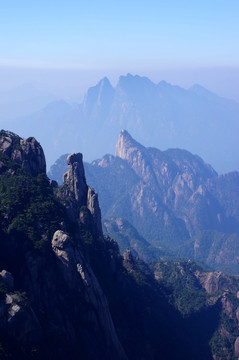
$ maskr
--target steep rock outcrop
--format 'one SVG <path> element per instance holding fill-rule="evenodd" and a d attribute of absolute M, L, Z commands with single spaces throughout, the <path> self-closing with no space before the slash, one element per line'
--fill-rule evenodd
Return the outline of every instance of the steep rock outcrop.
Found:
<path fill-rule="evenodd" d="M 0 139 L 2 170 L 0 178 L 1 192 L 0 213 L 1 231 L 0 242 L 0 269 L 7 269 L 0 272 L 0 342 L 4 349 L 12 358 L 27 359 L 31 357 L 32 347 L 36 349 L 37 357 L 41 359 L 45 358 L 60 359 L 66 358 L 73 359 L 80 358 L 90 360 L 114 358 L 120 360 L 127 358 L 116 333 L 107 299 L 90 264 L 89 256 L 84 241 L 84 236 L 89 233 L 92 239 L 99 242 L 104 246 L 100 220 L 100 212 L 97 194 L 86 185 L 81 154 L 73 154 L 68 157 L 69 171 L 65 174 L 63 187 L 59 190 L 56 184 L 51 184 L 44 173 L 45 168 L 44 155 L 39 143 L 33 137 L 25 140 L 10 132 L 2 132 Z M 88 225 L 82 224 L 80 220 L 81 211 L 85 212 L 89 221 Z M 53 190 L 59 194 L 58 199 L 53 195 Z M 3 206 L 6 202 L 9 206 Z"/>
<path fill-rule="evenodd" d="M 46 163 L 44 154 L 42 149 L 40 145 L 35 138 L 31 137 L 29 139 L 23 140 L 20 141 L 20 145 L 22 150 L 23 163 L 22 165 L 23 169 L 30 172 L 34 175 L 36 175 L 39 173 L 45 173 L 46 171 Z M 12 159 L 16 161 L 16 160 L 13 156 Z"/>
<path fill-rule="evenodd" d="M 85 177 L 84 169 L 82 159 L 82 154 L 78 153 L 79 154 L 72 154 L 67 157 L 68 170 L 64 175 L 63 179 L 65 187 L 65 198 L 69 198 L 73 201 L 75 201 L 80 204 L 84 204 L 86 203 L 87 195 L 87 187 Z"/>
<path fill-rule="evenodd" d="M 222 175 L 218 175 L 214 169 L 203 161 L 200 157 L 185 150 L 173 149 L 163 151 L 153 148 L 146 148 L 133 139 L 126 130 L 122 130 L 118 137 L 116 148 L 116 156 L 106 155 L 102 158 L 85 165 L 87 181 L 93 186 L 99 194 L 103 218 L 125 218 L 152 245 L 166 251 L 176 251 L 179 256 L 190 257 L 210 265 L 217 270 L 228 271 L 238 274 L 237 239 L 239 232 L 239 190 L 238 186 L 239 172 L 234 172 Z"/>
<path fill-rule="evenodd" d="M 147 196 L 149 202 L 149 207 L 157 209 L 163 206 L 168 218 L 170 218 L 169 211 L 173 211 L 175 215 L 181 218 L 184 222 L 190 234 L 202 228 L 207 228 L 211 225 L 221 230 L 220 221 L 222 222 L 223 214 L 218 221 L 221 210 L 220 206 L 215 199 L 208 201 L 210 195 L 203 183 L 209 178 L 213 178 L 217 176 L 216 172 L 207 164 L 204 163 L 199 157 L 195 156 L 184 150 L 175 149 L 164 152 L 151 148 L 147 149 L 137 142 L 123 129 L 118 138 L 116 146 L 116 155 L 127 162 L 139 177 L 141 182 L 141 189 L 145 192 L 144 185 L 152 191 Z M 214 217 L 212 225 L 212 216 L 208 217 L 213 206 L 214 209 L 217 205 L 218 210 Z M 201 210 L 197 211 L 203 206 L 207 215 L 203 216 Z M 151 196 L 153 201 L 149 201 Z"/>
<path fill-rule="evenodd" d="M 52 241 L 52 248 L 57 258 L 60 271 L 63 277 L 70 288 L 75 290 L 79 297 L 84 297 L 84 299 L 91 309 L 89 312 L 88 317 L 92 320 L 90 320 L 94 325 L 95 331 L 102 332 L 101 336 L 106 339 L 105 356 L 110 358 L 115 355 L 119 359 L 126 359 L 126 356 L 117 336 L 112 320 L 107 300 L 91 268 L 87 263 L 78 248 L 74 244 L 71 238 L 61 230 L 55 232 Z"/>
<path fill-rule="evenodd" d="M 235 172 L 219 176 L 215 170 L 198 156 L 192 154 L 186 150 L 174 149 L 163 151 L 153 148 L 146 148 L 133 139 L 126 130 L 122 130 L 118 137 L 116 145 L 116 156 L 108 155 L 90 164 L 86 164 L 86 175 L 89 183 L 94 185 L 100 197 L 103 218 L 124 218 L 132 224 L 143 237 L 155 247 L 159 247 L 166 251 L 170 250 L 176 251 L 181 256 L 188 256 L 208 264 L 217 270 L 230 271 L 234 273 L 238 270 L 238 259 L 236 253 L 237 243 L 236 239 L 239 233 L 238 179 L 239 173 Z"/>
<path fill-rule="evenodd" d="M 171 286 L 166 286 L 171 271 L 167 271 L 163 284 L 157 283 L 149 266 L 137 259 L 128 251 L 121 257 L 116 243 L 108 238 L 102 239 L 96 225 L 99 218 L 98 200 L 95 191 L 86 186 L 81 155 L 73 154 L 68 161 L 69 169 L 66 175 L 64 185 L 58 190 L 56 184 L 51 184 L 44 174 L 36 177 L 26 173 L 17 162 L 4 155 L 6 171 L 0 176 L 1 193 L 0 214 L 1 225 L 0 232 L 0 265 L 2 270 L 0 274 L 0 328 L 1 356 L 6 351 L 8 358 L 29 360 L 33 358 L 58 360 L 69 359 L 95 360 L 152 359 L 180 359 L 191 360 L 212 359 L 209 343 L 214 332 L 218 330 L 218 323 L 214 316 L 209 318 L 210 312 L 207 308 L 207 296 L 197 298 L 198 280 L 187 278 L 192 262 L 185 264 L 176 263 L 178 271 L 171 273 L 171 279 L 180 278 L 180 274 L 186 277 L 186 287 L 192 290 L 187 298 L 178 296 L 181 289 L 179 285 L 173 295 L 181 306 L 193 309 L 193 316 L 185 319 L 169 304 L 167 296 L 172 290 Z M 227 320 L 234 321 L 234 313 L 238 311 L 238 303 L 234 303 L 238 286 L 237 281 L 229 296 L 223 293 L 223 310 Z M 224 338 L 235 343 L 239 331 L 231 331 L 226 322 L 220 326 L 217 339 L 231 356 L 233 350 L 223 343 Z M 213 294 L 212 309 L 216 315 L 222 315 Z M 170 222 L 165 213 L 164 223 Z M 118 161 L 120 169 L 123 160 Z M 191 303 L 191 297 L 197 301 Z M 119 227 L 124 224 L 120 220 Z M 58 199 L 54 194 L 58 192 Z M 8 176 L 10 170 L 12 176 Z"/>
<path fill-rule="evenodd" d="M 89 89 L 83 100 L 82 109 L 82 114 L 84 118 L 91 122 L 94 127 L 102 124 L 98 117 L 105 117 L 109 116 L 110 107 L 111 107 L 115 91 L 115 90 L 110 83 L 108 78 L 104 77 L 96 86 L 89 88 Z M 93 119 L 95 121 L 93 124 Z"/>
<path fill-rule="evenodd" d="M 99 206 L 98 195 L 95 190 L 89 187 L 88 186 L 87 201 L 87 207 L 89 210 L 92 216 L 93 222 L 97 230 L 98 234 L 102 237 L 103 237 L 102 227 L 101 218 L 101 211 Z"/>
<path fill-rule="evenodd" d="M 211 294 L 219 291 L 220 289 L 221 291 L 220 282 L 222 273 L 220 272 L 210 272 L 206 273 L 200 274 L 199 279 L 200 283 L 207 293 Z"/>
<path fill-rule="evenodd" d="M 34 177 L 40 173 L 46 173 L 46 165 L 45 156 L 42 148 L 38 141 L 34 138 L 30 137 L 26 139 L 22 139 L 18 136 L 10 132 L 2 130 L 1 132 L 0 145 L 0 152 L 1 152 L 13 161 L 20 165 L 25 171 L 30 172 Z"/>
<path fill-rule="evenodd" d="M 82 207 L 86 207 L 89 211 L 91 215 L 91 220 L 98 235 L 103 237 L 102 227 L 101 222 L 101 213 L 98 200 L 98 195 L 94 190 L 87 186 L 85 177 L 85 173 L 81 153 L 72 154 L 67 157 L 68 171 L 64 174 L 63 179 L 63 187 L 59 190 L 58 195 L 62 200 L 66 202 L 66 206 L 70 219 L 74 221 L 79 220 L 81 221 L 84 217 L 84 212 L 82 215 Z"/>
<path fill-rule="evenodd" d="M 115 155 L 128 162 L 137 175 L 141 178 L 146 182 L 150 182 L 151 186 L 156 186 L 157 182 L 153 171 L 150 163 L 150 159 L 145 148 L 140 144 L 134 140 L 126 130 L 122 130 L 118 137 L 116 145 L 116 150 Z"/>

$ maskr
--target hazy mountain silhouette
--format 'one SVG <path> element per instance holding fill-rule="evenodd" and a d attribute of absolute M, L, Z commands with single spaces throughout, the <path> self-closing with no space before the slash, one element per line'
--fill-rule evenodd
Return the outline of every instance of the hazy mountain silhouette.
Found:
<path fill-rule="evenodd" d="M 149 78 L 129 75 L 121 76 L 114 89 L 107 78 L 102 79 L 98 84 L 87 91 L 82 104 L 73 106 L 68 105 L 68 109 L 61 109 L 62 103 L 55 103 L 32 115 L 7 123 L 7 127 L 23 136 L 35 135 L 44 146 L 48 163 L 53 163 L 63 152 L 80 151 L 85 155 L 85 159 L 89 161 L 102 156 L 106 153 L 113 152 L 118 133 L 123 128 L 128 131 L 136 138 L 147 146 L 153 146 L 164 150 L 168 148 L 186 148 L 191 152 L 200 155 L 205 161 L 209 163 L 220 173 L 239 169 L 239 144 L 238 140 L 239 126 L 239 104 L 233 101 L 222 98 L 210 92 L 198 84 L 187 90 L 163 81 L 155 85 Z M 54 147 L 53 142 L 60 145 Z M 61 151 L 60 143 L 64 147 Z M 54 141 L 52 137 L 54 133 Z"/>

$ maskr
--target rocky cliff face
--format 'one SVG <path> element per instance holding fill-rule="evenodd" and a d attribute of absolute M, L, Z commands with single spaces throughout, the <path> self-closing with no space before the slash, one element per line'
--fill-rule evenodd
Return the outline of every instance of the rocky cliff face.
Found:
<path fill-rule="evenodd" d="M 85 313 L 85 321 L 94 326 L 95 336 L 99 337 L 104 343 L 105 349 L 102 349 L 102 354 L 110 359 L 113 354 L 118 358 L 122 359 L 126 359 L 126 356 L 117 336 L 110 312 L 107 300 L 91 267 L 84 258 L 82 253 L 75 247 L 72 239 L 62 231 L 58 229 L 55 233 L 52 240 L 52 248 L 57 258 L 57 263 L 59 270 L 70 289 L 75 289 L 75 294 L 79 300 L 83 297 L 85 304 L 91 308 L 86 315 Z M 92 348 L 92 356 L 93 354 L 94 350 Z"/>
<path fill-rule="evenodd" d="M 82 158 L 82 154 L 78 153 L 79 154 L 72 154 L 67 157 L 68 171 L 64 174 L 63 179 L 63 186 L 59 191 L 58 195 L 61 200 L 66 202 L 66 208 L 68 212 L 69 218 L 73 221 L 79 220 L 84 223 L 88 215 L 84 216 L 84 207 L 89 210 L 91 215 L 88 220 L 93 223 L 93 227 L 96 231 L 98 236 L 103 237 L 101 221 L 101 212 L 98 200 L 98 196 L 94 189 L 87 186 L 85 176 L 84 168 Z"/>
<path fill-rule="evenodd" d="M 237 248 L 239 229 L 239 202 L 238 198 L 239 190 L 239 172 L 234 172 L 222 175 L 218 175 L 214 169 L 199 157 L 185 150 L 175 149 L 163 151 L 153 148 L 146 148 L 134 140 L 127 131 L 122 130 L 118 137 L 116 145 L 116 156 L 108 155 L 85 166 L 87 181 L 94 186 L 99 194 L 103 218 L 114 222 L 114 218 L 124 218 L 153 246 L 176 252 L 178 256 L 190 257 L 208 264 L 218 270 L 228 271 L 234 273 L 238 273 L 239 267 L 237 256 Z M 126 224 L 126 230 L 119 229 L 117 239 L 125 242 L 121 235 L 128 232 Z M 130 249 L 137 252 L 135 245 Z"/>
<path fill-rule="evenodd" d="M 12 133 L 1 130 L 1 134 L 0 145 L 0 150 L 3 155 L 7 156 L 7 159 L 10 159 L 20 165 L 22 169 L 30 173 L 35 176 L 40 173 L 46 173 L 46 163 L 44 153 L 39 143 L 33 137 L 29 137 L 29 138 L 25 140 Z M 5 162 L 1 163 L 1 167 L 3 167 Z"/>
<path fill-rule="evenodd" d="M 129 359 L 156 360 L 160 358 L 167 360 L 179 359 L 192 360 L 219 358 L 224 360 L 237 355 L 239 338 L 238 323 L 239 304 L 237 299 L 238 279 L 217 273 L 206 273 L 191 262 L 183 263 L 162 262 L 151 268 L 133 255 L 128 249 L 121 258 L 117 244 L 114 240 L 102 236 L 99 207 L 97 193 L 86 184 L 81 154 L 73 154 L 68 157 L 68 170 L 64 177 L 64 184 L 60 188 L 51 183 L 39 167 L 22 167 L 22 163 L 14 161 L 10 155 L 19 148 L 20 139 L 13 134 L 5 132 L 2 136 L 11 138 L 12 151 L 8 154 L 0 152 L 3 165 L 0 180 L 0 357 L 12 359 L 79 359 L 86 360 L 107 359 Z M 117 159 L 117 171 L 124 169 L 125 173 L 132 174 L 132 179 L 139 178 L 132 169 L 128 169 L 122 159 Z M 28 156 L 35 164 L 35 146 L 30 146 Z M 103 167 L 115 160 L 112 156 L 108 156 L 101 163 Z M 118 219 L 115 226 L 121 227 L 126 222 L 122 219 Z M 37 143 L 32 138 L 30 144 Z M 145 241 L 141 237 L 141 245 Z"/>
<path fill-rule="evenodd" d="M 69 170 L 64 177 L 64 184 L 58 195 L 61 202 L 66 204 L 66 213 L 61 203 L 54 200 L 52 187 L 44 174 L 45 168 L 45 158 L 39 143 L 33 138 L 22 140 L 14 134 L 3 132 L 0 143 L 2 170 L 0 178 L 1 194 L 1 218 L 0 262 L 2 270 L 0 274 L 0 340 L 5 352 L 14 357 L 17 353 L 19 358 L 28 359 L 34 346 L 39 358 L 49 357 L 52 352 L 52 359 L 56 358 L 111 359 L 123 359 L 127 358 L 118 338 L 112 319 L 108 302 L 86 256 L 83 237 L 87 230 L 97 242 L 103 242 L 99 204 L 96 193 L 86 185 L 81 154 L 73 154 L 68 157 Z M 27 186 L 24 190 L 26 194 L 25 203 L 20 203 L 22 190 L 22 182 Z M 86 214 L 88 223 L 81 222 L 80 214 L 83 210 Z M 14 195 L 6 191 L 11 188 Z"/>
<path fill-rule="evenodd" d="M 207 183 L 207 187 L 210 192 L 217 200 L 221 206 L 225 209 L 225 213 L 228 218 L 231 219 L 230 226 L 231 228 L 237 225 L 235 221 L 239 221 L 239 172 L 235 171 L 225 174 L 217 176 L 219 177 L 210 178 Z"/>
<path fill-rule="evenodd" d="M 169 291 L 168 295 L 170 296 L 176 308 L 185 316 L 194 313 L 195 318 L 198 310 L 201 318 L 196 321 L 207 322 L 209 333 L 210 321 L 216 321 L 217 327 L 210 341 L 213 350 L 213 359 L 236 358 L 238 353 L 239 331 L 238 332 L 239 320 L 238 279 L 224 274 L 221 272 L 206 272 L 194 263 L 189 260 L 184 262 L 161 262 L 155 263 L 152 267 L 156 279 L 162 285 L 167 284 Z M 220 318 L 215 314 L 218 312 L 220 313 Z M 233 337 L 230 329 L 233 329 Z M 202 319 L 206 315 L 205 321 Z M 193 323 L 190 324 L 193 328 Z M 206 309 L 206 314 L 204 312 Z"/>
<path fill-rule="evenodd" d="M 184 223 L 190 236 L 199 230 L 210 229 L 215 229 L 219 231 L 228 231 L 228 223 L 234 222 L 235 226 L 238 209 L 233 205 L 234 212 L 232 215 L 226 207 L 226 203 L 232 199 L 235 203 L 235 197 L 228 194 L 224 197 L 221 191 L 219 196 L 219 187 L 213 184 L 222 183 L 222 178 L 227 177 L 225 181 L 231 189 L 234 185 L 234 193 L 238 193 L 236 175 L 230 176 L 219 177 L 212 167 L 205 163 L 197 156 L 193 155 L 186 151 L 178 149 L 163 151 L 151 148 L 145 148 L 134 140 L 126 131 L 122 131 L 119 136 L 116 146 L 116 158 L 107 166 L 108 170 L 107 177 L 113 176 L 116 170 L 117 158 L 121 158 L 125 167 L 130 167 L 136 175 L 134 187 L 136 191 L 132 188 L 131 195 L 131 205 L 137 215 L 144 214 L 147 207 L 151 212 L 151 216 L 156 217 L 158 212 L 162 212 L 159 217 L 164 219 L 163 226 L 165 227 L 173 215 L 178 221 Z M 93 163 L 89 172 L 89 178 L 96 167 L 98 169 L 98 176 L 100 172 L 101 161 Z M 152 240 L 150 234 L 146 235 L 146 232 L 139 229 L 147 239 Z M 117 210 L 112 206 L 111 210 L 116 214 L 122 216 L 119 209 L 117 214 Z M 118 183 L 125 181 L 125 177 L 118 176 Z M 103 201 L 103 211 L 104 215 L 110 212 L 105 207 Z M 106 169 L 104 166 L 104 174 L 106 174 Z M 136 225 L 135 220 L 132 224 Z"/>
<path fill-rule="evenodd" d="M 180 246 L 179 255 L 193 257 L 219 269 L 230 270 L 229 263 L 233 264 L 230 271 L 234 272 L 238 264 L 236 253 L 236 238 L 239 232 L 238 183 L 238 172 L 222 175 L 218 175 L 212 167 L 204 162 L 201 158 L 184 150 L 174 149 L 163 151 L 152 148 L 146 148 L 134 140 L 127 131 L 122 130 L 118 138 L 115 157 L 106 156 L 102 159 L 86 165 L 86 172 L 89 183 L 94 182 L 96 188 L 100 195 L 103 217 L 126 218 L 143 236 L 149 242 L 156 247 L 161 246 L 170 250 L 175 249 Z M 187 249 L 189 245 L 183 250 L 184 244 L 191 238 L 191 250 Z"/>

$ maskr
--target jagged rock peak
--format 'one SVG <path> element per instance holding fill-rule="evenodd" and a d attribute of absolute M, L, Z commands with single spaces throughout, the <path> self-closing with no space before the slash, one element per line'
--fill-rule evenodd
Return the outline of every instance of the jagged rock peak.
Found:
<path fill-rule="evenodd" d="M 99 83 L 99 85 L 104 86 L 108 86 L 112 87 L 112 86 L 108 78 L 106 77 L 105 77 L 101 79 Z"/>
<path fill-rule="evenodd" d="M 83 162 L 83 157 L 81 153 L 75 153 L 71 154 L 67 157 L 68 171 L 64 174 L 63 179 L 64 184 L 67 185 L 68 189 L 75 199 L 79 204 L 84 205 L 86 204 L 87 193 L 88 189 L 86 182 L 84 169 Z"/>
<path fill-rule="evenodd" d="M 80 153 L 73 153 L 67 156 L 67 164 L 70 165 L 74 165 L 76 163 L 81 163 L 83 167 L 83 161 L 82 163 L 83 155 Z M 84 169 L 83 170 L 84 172 Z"/>
<path fill-rule="evenodd" d="M 105 77 L 99 81 L 96 86 L 90 87 L 87 92 L 87 93 L 84 98 L 83 103 L 83 113 L 94 113 L 94 108 L 96 105 L 96 109 L 97 108 L 101 106 L 101 104 L 106 104 L 107 102 L 108 106 L 112 102 L 115 90 L 107 77 Z"/>
<path fill-rule="evenodd" d="M 123 159 L 127 159 L 130 154 L 131 153 L 137 149 L 139 149 L 143 148 L 143 146 L 135 141 L 127 131 L 123 129 L 120 133 L 117 140 L 116 147 L 116 156 L 117 156 Z"/>
<path fill-rule="evenodd" d="M 141 177 L 147 182 L 151 178 L 151 184 L 155 183 L 155 177 L 152 171 L 150 163 L 150 159 L 147 153 L 147 149 L 139 143 L 133 139 L 130 135 L 126 130 L 122 130 L 118 138 L 116 145 L 116 155 L 123 160 L 126 160 L 130 165 L 136 174 Z"/>
<path fill-rule="evenodd" d="M 157 86 L 148 78 L 143 76 L 144 77 L 137 75 L 133 75 L 129 73 L 125 76 L 120 76 L 119 79 L 117 86 L 118 87 L 127 88 L 128 86 L 132 87 L 140 85 L 143 86 L 150 87 L 154 86 L 153 87 Z"/>
<path fill-rule="evenodd" d="M 93 221 L 97 229 L 98 234 L 103 237 L 102 225 L 101 220 L 101 212 L 98 200 L 98 195 L 95 190 L 89 187 L 88 186 L 87 203 L 87 207 L 92 215 Z"/>
<path fill-rule="evenodd" d="M 46 173 L 46 165 L 45 156 L 42 148 L 40 144 L 34 137 L 30 137 L 26 139 L 22 139 L 17 135 L 9 131 L 1 130 L 0 133 L 0 152 L 9 157 L 13 161 L 21 165 L 24 170 L 31 173 L 34 177 L 40 173 Z"/>
<path fill-rule="evenodd" d="M 108 78 L 106 77 L 105 77 L 101 79 L 96 86 L 91 89 L 97 89 L 98 91 L 98 98 L 101 98 L 103 90 L 104 91 L 109 91 L 107 90 L 112 91 L 113 89 L 113 87 L 110 82 Z"/>
<path fill-rule="evenodd" d="M 98 199 L 98 195 L 95 190 L 89 187 L 86 183 L 84 167 L 83 162 L 83 157 L 81 153 L 74 153 L 67 156 L 68 171 L 64 174 L 63 179 L 64 185 L 60 192 L 60 197 L 69 201 L 71 205 L 68 206 L 68 215 L 73 219 L 80 218 L 81 222 L 85 222 L 84 217 L 81 211 L 81 207 L 87 207 L 90 212 L 92 216 L 92 220 L 96 230 L 97 235 L 103 238 L 102 226 L 101 221 L 101 211 L 99 205 Z"/>

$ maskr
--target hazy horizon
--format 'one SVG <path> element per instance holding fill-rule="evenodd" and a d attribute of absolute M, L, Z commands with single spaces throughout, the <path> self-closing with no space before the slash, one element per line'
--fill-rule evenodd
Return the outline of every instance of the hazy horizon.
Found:
<path fill-rule="evenodd" d="M 92 70 L 83 71 L 78 69 L 40 69 L 36 68 L 32 69 L 27 68 L 5 67 L 0 67 L 0 76 L 1 80 L 0 89 L 0 93 L 6 93 L 19 87 L 25 86 L 27 84 L 31 84 L 44 93 L 48 93 L 70 102 L 81 102 L 89 87 L 94 86 L 104 77 L 107 76 L 114 87 L 117 83 L 119 76 L 129 73 L 136 75 L 148 77 L 152 82 L 157 83 L 163 80 L 172 84 L 187 89 L 196 84 L 200 85 L 220 96 L 239 102 L 239 68 L 226 68 L 228 67 L 217 68 L 165 69 L 138 71 L 129 71 L 122 69 L 122 71 Z"/>
<path fill-rule="evenodd" d="M 197 84 L 218 95 L 239 102 L 239 48 L 238 44 L 239 34 L 238 20 L 239 12 L 239 1 L 230 0 L 226 3 L 220 0 L 194 2 L 187 0 L 178 1 L 172 0 L 165 2 L 152 0 L 139 2 L 134 0 L 114 3 L 104 0 L 87 2 L 71 0 L 67 2 L 53 0 L 49 2 L 43 0 L 39 3 L 33 3 L 28 0 L 12 0 L 1 3 L 0 24 L 0 121 L 10 125 L 10 120 L 15 119 L 21 131 L 24 125 L 21 119 L 40 110 L 53 100 L 63 99 L 71 103 L 81 103 L 89 87 L 95 86 L 103 77 L 107 76 L 114 87 L 120 75 L 128 74 L 146 76 L 155 84 L 163 80 L 171 84 L 187 89 Z M 220 113 L 214 117 L 216 131 L 221 126 L 218 120 Z M 231 142 L 231 138 L 225 138 L 222 143 L 226 147 Z M 31 123 L 26 130 L 23 135 L 27 137 Z M 33 88 L 24 85 L 32 83 Z M 234 152 L 233 158 L 239 157 Z M 63 123 L 69 121 L 67 116 Z M 237 124 L 237 114 L 234 120 Z M 178 117 L 175 113 L 174 120 Z M 47 137 L 45 132 L 42 136 Z M 53 121 L 50 114 L 49 119 Z"/>
<path fill-rule="evenodd" d="M 53 0 L 50 3 L 44 0 L 39 3 L 32 3 L 27 0 L 20 1 L 12 0 L 1 4 L 0 25 L 1 42 L 0 55 L 0 90 L 3 91 L 28 82 L 38 83 L 44 90 L 69 100 L 80 101 L 88 88 L 96 84 L 102 77 L 107 76 L 114 85 L 119 76 L 130 73 L 148 77 L 154 82 L 165 81 L 187 88 L 197 83 L 222 96 L 239 101 L 239 49 L 238 45 L 239 33 L 238 23 L 239 3 L 235 0 L 227 2 L 213 0 L 209 2 L 204 0 L 199 3 L 184 0 L 180 2 L 173 0 L 166 2 L 156 1 L 138 2 L 134 0 L 129 3 L 124 0 L 118 3 L 114 3 L 104 0 L 100 3 L 94 0 L 89 3 L 71 0 L 67 2 Z"/>

